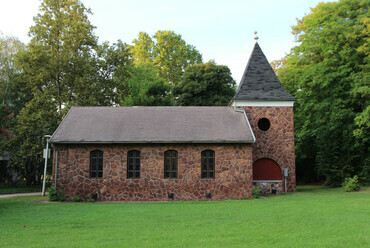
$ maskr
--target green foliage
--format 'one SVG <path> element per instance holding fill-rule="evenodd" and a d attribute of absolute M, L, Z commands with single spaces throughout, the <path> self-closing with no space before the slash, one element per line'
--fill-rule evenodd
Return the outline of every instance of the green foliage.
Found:
<path fill-rule="evenodd" d="M 131 49 L 133 56 L 134 60 L 134 64 L 137 66 L 141 64 L 142 63 L 148 63 L 153 62 L 153 54 L 154 42 L 150 36 L 146 33 L 144 32 L 140 32 L 138 36 L 138 38 L 133 41 L 134 45 L 129 48 Z"/>
<path fill-rule="evenodd" d="M 360 188 L 360 186 L 358 180 L 358 176 L 356 175 L 352 177 L 353 178 L 349 177 L 345 178 L 345 180 L 342 185 L 343 186 L 345 191 L 348 192 L 358 191 Z"/>
<path fill-rule="evenodd" d="M 158 76 L 155 66 L 151 63 L 141 63 L 135 67 L 131 68 L 131 77 L 128 81 L 128 97 L 124 98 L 123 105 L 128 106 L 167 106 L 172 105 L 172 98 L 170 94 L 171 89 L 170 85 L 166 84 L 162 78 Z"/>
<path fill-rule="evenodd" d="M 141 63 L 153 62 L 158 72 L 159 76 L 165 80 L 165 83 L 169 83 L 173 85 L 179 84 L 182 80 L 183 74 L 187 66 L 196 64 L 202 62 L 202 57 L 198 50 L 193 46 L 188 44 L 182 39 L 181 35 L 177 34 L 172 31 L 157 31 L 155 35 L 151 37 L 146 33 L 140 31 L 138 38 L 133 41 L 134 45 L 130 47 L 132 52 L 135 65 L 139 65 Z"/>
<path fill-rule="evenodd" d="M 253 187 L 252 191 L 252 195 L 254 199 L 256 199 L 260 198 L 260 190 L 261 192 L 260 188 L 256 187 Z"/>
<path fill-rule="evenodd" d="M 91 81 L 91 73 L 97 69 L 91 66 L 92 54 L 92 49 L 96 48 L 97 44 L 97 39 L 92 32 L 94 28 L 89 21 L 87 15 L 90 14 L 90 10 L 86 9 L 80 1 L 76 0 L 43 0 L 39 9 L 40 13 L 34 18 L 35 23 L 30 29 L 31 40 L 25 52 L 20 53 L 17 60 L 25 75 L 27 89 L 34 94 L 46 94 L 57 103 L 59 113 L 62 114 L 63 110 L 63 106 L 70 106 L 75 103 L 82 105 L 86 105 L 94 103 L 90 96 L 94 93 L 94 85 Z"/>
<path fill-rule="evenodd" d="M 49 191 L 48 197 L 49 199 L 49 201 L 54 201 L 52 202 L 59 201 L 65 201 L 65 199 L 63 195 L 59 193 L 52 187 L 50 187 L 48 191 Z"/>
<path fill-rule="evenodd" d="M 81 197 L 76 195 L 77 196 L 75 196 L 70 200 L 73 202 L 81 202 L 82 201 Z"/>
<path fill-rule="evenodd" d="M 96 201 L 92 198 L 88 198 L 90 199 L 87 199 L 87 202 L 92 203 Z"/>
<path fill-rule="evenodd" d="M 95 67 L 94 72 L 90 73 L 95 76 L 90 78 L 90 84 L 93 84 L 92 104 L 90 105 L 101 105 L 106 106 L 117 105 L 129 94 L 128 89 L 128 80 L 131 76 L 130 71 L 133 65 L 132 64 L 131 54 L 126 44 L 119 41 L 111 45 L 106 42 L 97 47 L 95 56 L 92 62 Z"/>
<path fill-rule="evenodd" d="M 25 47 L 23 43 L 14 37 L 3 37 L 0 32 L 0 104 L 4 104 L 8 105 L 11 101 L 10 91 L 14 82 L 15 78 L 20 72 L 19 68 L 16 67 L 15 62 L 15 57 L 18 52 L 22 51 Z"/>
<path fill-rule="evenodd" d="M 31 101 L 27 103 L 16 118 L 16 123 L 13 129 L 14 138 L 10 140 L 10 150 L 13 155 L 11 158 L 11 163 L 14 169 L 27 180 L 28 185 L 40 182 L 43 169 L 43 163 L 42 152 L 46 143 L 44 137 L 46 135 L 52 134 L 61 119 L 57 112 L 57 108 L 56 103 L 49 98 L 46 94 L 35 96 Z"/>
<path fill-rule="evenodd" d="M 43 0 L 41 4 L 38 15 L 34 18 L 35 23 L 30 29 L 31 40 L 25 49 L 18 51 L 16 58 L 16 68 L 21 71 L 12 85 L 12 104 L 16 117 L 11 127 L 14 137 L 9 146 L 12 153 L 12 166 L 16 167 L 19 173 L 24 176 L 29 184 L 39 182 L 34 178 L 39 178 L 42 170 L 42 160 L 41 153 L 44 146 L 43 135 L 52 134 L 71 106 L 98 105 L 110 106 L 119 104 L 127 94 L 127 80 L 130 76 L 128 70 L 131 66 L 131 56 L 125 44 L 119 41 L 111 45 L 104 43 L 98 46 L 97 39 L 93 32 L 94 27 L 88 19 L 88 15 L 92 13 L 78 0 Z"/>
<path fill-rule="evenodd" d="M 338 2 L 320 3 L 293 27 L 293 31 L 299 44 L 282 60 L 274 63 L 275 68 L 282 83 L 286 89 L 298 99 L 295 105 L 295 126 L 297 167 L 300 163 L 310 161 L 315 164 L 315 171 L 331 185 L 340 185 L 344 178 L 356 174 L 363 180 L 370 181 L 370 161 L 369 126 L 370 122 L 369 107 L 370 95 L 369 78 L 369 49 L 367 45 L 369 41 L 369 28 L 368 5 L 366 1 L 342 0 Z"/>
<path fill-rule="evenodd" d="M 184 74 L 184 78 L 182 83 L 174 88 L 174 93 L 177 97 L 176 104 L 182 106 L 226 106 L 235 94 L 235 82 L 232 77 L 229 69 L 227 66 L 217 65 L 213 62 L 209 62 L 205 64 L 198 64 L 187 67 Z"/>

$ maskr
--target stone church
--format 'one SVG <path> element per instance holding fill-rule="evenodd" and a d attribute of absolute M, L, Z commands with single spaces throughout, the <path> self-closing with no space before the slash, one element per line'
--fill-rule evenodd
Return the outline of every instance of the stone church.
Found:
<path fill-rule="evenodd" d="M 277 193 L 294 191 L 296 186 L 295 167 L 293 109 L 295 98 L 285 91 L 259 46 L 256 42 L 235 95 L 228 106 L 222 107 L 72 107 L 53 135 L 50 141 L 54 150 L 53 163 L 54 186 L 68 199 L 78 195 L 83 199 L 94 198 L 103 201 L 151 201 L 221 199 L 252 197 L 252 187 L 259 187 L 265 193 Z"/>

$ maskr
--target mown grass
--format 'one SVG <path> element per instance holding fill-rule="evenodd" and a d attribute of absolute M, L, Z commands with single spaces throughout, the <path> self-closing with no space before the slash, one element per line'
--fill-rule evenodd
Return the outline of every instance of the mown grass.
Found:
<path fill-rule="evenodd" d="M 60 203 L 51 204 L 29 203 L 33 201 L 47 199 L 42 197 L 31 197 L 0 199 L 0 247 L 370 247 L 370 187 L 364 188 L 359 192 L 347 193 L 342 190 L 312 186 L 300 186 L 296 193 L 254 200 L 233 200 L 213 202 L 168 202 L 146 203 Z"/>

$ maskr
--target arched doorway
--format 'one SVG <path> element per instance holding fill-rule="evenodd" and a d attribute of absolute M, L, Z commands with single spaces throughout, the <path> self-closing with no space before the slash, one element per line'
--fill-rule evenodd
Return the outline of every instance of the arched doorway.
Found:
<path fill-rule="evenodd" d="M 263 158 L 258 160 L 253 163 L 253 180 L 282 180 L 282 173 L 279 165 L 274 161 L 270 159 Z"/>
<path fill-rule="evenodd" d="M 257 160 L 253 163 L 253 185 L 260 188 L 262 193 L 268 194 L 270 193 L 275 194 L 281 192 L 283 188 L 282 181 L 283 183 L 282 176 L 282 172 L 280 166 L 273 160 L 265 158 Z"/>

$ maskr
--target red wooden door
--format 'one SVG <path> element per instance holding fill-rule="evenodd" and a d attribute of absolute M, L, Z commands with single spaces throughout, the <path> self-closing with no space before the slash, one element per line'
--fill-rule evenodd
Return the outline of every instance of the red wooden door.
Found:
<path fill-rule="evenodd" d="M 270 159 L 259 159 L 253 163 L 253 180 L 282 180 L 282 172 L 279 165 L 274 161 Z"/>

